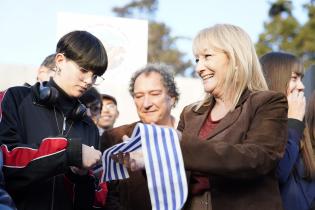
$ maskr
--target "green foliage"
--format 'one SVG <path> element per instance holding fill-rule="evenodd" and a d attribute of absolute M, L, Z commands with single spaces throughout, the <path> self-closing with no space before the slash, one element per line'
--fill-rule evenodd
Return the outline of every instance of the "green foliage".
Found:
<path fill-rule="evenodd" d="M 293 44 L 295 38 L 299 32 L 299 24 L 296 18 L 292 17 L 292 6 L 287 1 L 279 0 L 276 3 L 272 4 L 269 13 L 270 20 L 264 23 L 265 30 L 266 31 L 259 35 L 259 40 L 256 46 L 257 51 L 258 55 L 262 55 L 270 51 L 276 51 L 283 50 L 291 52 L 295 50 Z"/>
<path fill-rule="evenodd" d="M 113 12 L 118 16 L 123 17 L 129 17 L 144 18 L 149 19 L 149 29 L 148 52 L 148 62 L 162 62 L 169 65 L 173 68 L 175 74 L 183 74 L 186 69 L 192 66 L 191 62 L 185 59 L 186 54 L 182 52 L 177 48 L 176 43 L 179 37 L 173 37 L 171 34 L 171 29 L 164 23 L 158 22 L 154 20 L 154 15 L 157 10 L 158 6 L 158 0 L 142 0 L 138 1 L 133 1 L 124 6 L 120 7 L 113 8 Z"/>
<path fill-rule="evenodd" d="M 298 21 L 292 14 L 292 9 L 293 9 L 291 1 L 283 0 L 278 0 L 272 4 L 269 13 L 269 20 L 264 23 L 265 31 L 259 35 L 259 39 L 256 45 L 256 49 L 259 56 L 271 51 L 284 51 L 292 53 L 298 56 L 304 60 L 305 66 L 308 66 L 315 63 L 315 8 L 311 1 L 310 3 L 304 5 L 304 7 L 308 12 L 308 21 L 302 25 Z"/>
<path fill-rule="evenodd" d="M 113 11 L 117 16 L 124 17 L 133 17 L 137 11 L 139 15 L 140 14 L 151 14 L 156 12 L 158 5 L 158 1 L 156 0 L 142 0 L 138 1 L 133 1 L 129 3 L 124 6 L 120 7 L 115 7 L 114 6 Z"/>
<path fill-rule="evenodd" d="M 179 74 L 181 73 L 192 65 L 190 61 L 184 61 L 185 54 L 177 49 L 176 45 L 177 37 L 172 37 L 170 34 L 171 31 L 169 27 L 163 23 L 153 21 L 149 23 L 149 31 L 148 54 L 148 58 L 149 62 L 162 62 L 167 64 L 173 67 L 175 74 Z"/>
<path fill-rule="evenodd" d="M 309 18 L 307 22 L 302 26 L 298 35 L 295 40 L 296 49 L 296 53 L 303 58 L 304 61 L 307 66 L 314 64 L 315 64 L 315 6 L 312 4 L 307 4 L 303 6 L 308 10 L 308 16 Z"/>

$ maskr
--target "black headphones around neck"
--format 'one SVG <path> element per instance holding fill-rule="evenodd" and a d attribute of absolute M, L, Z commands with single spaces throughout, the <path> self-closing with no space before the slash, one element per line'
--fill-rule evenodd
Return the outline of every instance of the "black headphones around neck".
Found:
<path fill-rule="evenodd" d="M 36 84 L 32 86 L 32 89 L 35 97 L 34 98 L 37 103 L 50 107 L 54 106 L 56 103 L 59 96 L 59 91 L 54 87 L 49 85 L 47 81 L 42 83 L 38 82 Z M 69 116 L 68 117 L 74 120 L 78 120 L 83 118 L 86 114 L 86 110 L 87 112 L 86 106 L 79 101 L 78 101 L 77 105 L 73 108 Z"/>

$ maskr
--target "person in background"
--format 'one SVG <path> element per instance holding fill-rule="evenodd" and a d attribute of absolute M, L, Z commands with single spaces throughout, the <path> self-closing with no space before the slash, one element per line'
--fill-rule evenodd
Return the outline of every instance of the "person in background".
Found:
<path fill-rule="evenodd" d="M 86 106 L 87 110 L 87 114 L 93 121 L 97 126 L 98 119 L 99 120 L 102 108 L 101 96 L 100 94 L 95 87 L 92 87 L 88 90 L 80 97 L 80 101 Z"/>
<path fill-rule="evenodd" d="M 102 104 L 101 114 L 99 118 L 98 119 L 97 124 L 99 128 L 100 136 L 106 130 L 110 129 L 114 127 L 114 124 L 119 115 L 119 113 L 117 105 L 117 100 L 113 96 L 106 94 L 101 94 Z"/>
<path fill-rule="evenodd" d="M 49 81 L 50 78 L 53 77 L 56 71 L 56 69 L 55 58 L 56 54 L 52 54 L 48 56 L 47 56 L 39 67 L 37 71 L 37 75 L 36 79 L 38 83 L 39 82 Z M 30 83 L 25 82 L 23 86 L 30 87 L 33 85 L 28 84 Z"/>
<path fill-rule="evenodd" d="M 108 64 L 106 51 L 100 40 L 87 31 L 72 31 L 61 38 L 57 44 L 55 58 L 55 72 L 53 77 L 48 81 L 36 84 L 31 87 L 22 86 L 9 88 L 6 92 L 1 103 L 2 113 L 0 121 L 0 143 L 4 158 L 4 165 L 3 170 L 6 182 L 6 187 L 18 209 L 23 210 L 66 210 L 91 209 L 94 203 L 95 179 L 89 171 L 100 161 L 101 153 L 97 148 L 99 144 L 99 136 L 97 128 L 90 118 L 86 116 L 86 108 L 78 99 L 86 91 L 101 80 L 100 78 L 106 70 Z"/>
<path fill-rule="evenodd" d="M 303 120 L 305 115 L 306 100 L 304 94 L 304 86 L 302 82 L 302 78 L 304 74 L 304 67 L 302 62 L 295 55 L 284 52 L 271 52 L 261 56 L 260 61 L 270 90 L 272 90 L 286 94 L 288 102 L 288 141 L 284 156 L 278 164 L 277 173 L 283 204 L 285 210 L 292 210 L 296 209 L 303 210 L 309 210 L 315 207 L 315 184 L 314 180 L 315 176 L 315 165 L 314 152 L 312 146 L 314 143 L 314 137 L 313 133 L 314 127 L 308 127 L 314 125 L 314 112 L 312 103 L 315 100 L 311 98 L 309 106 L 309 114 L 306 116 L 309 126 L 305 127 Z"/>
<path fill-rule="evenodd" d="M 140 122 L 150 124 L 152 123 L 163 126 L 174 127 L 174 120 L 171 114 L 171 110 L 176 104 L 179 98 L 179 95 L 173 75 L 168 66 L 161 64 L 149 64 L 133 74 L 129 87 L 129 91 L 134 101 L 140 121 Z M 129 172 L 130 178 L 123 180 L 110 182 L 109 187 L 109 195 L 113 195 L 112 200 L 108 199 L 107 204 L 108 209 L 149 210 L 147 209 L 152 209 L 151 205 L 149 192 L 146 177 L 145 170 L 140 170 L 142 171 Z M 134 123 L 107 130 L 103 134 L 101 138 L 101 151 L 123 141 L 123 136 L 131 136 L 137 122 Z"/>
<path fill-rule="evenodd" d="M 86 106 L 87 110 L 87 116 L 91 118 L 96 126 L 98 121 L 99 120 L 102 108 L 101 96 L 100 94 L 95 87 L 92 87 L 84 93 L 80 98 L 80 101 Z M 95 183 L 98 183 L 98 188 L 95 192 L 95 199 L 94 206 L 98 209 L 104 209 L 105 204 L 106 200 L 112 200 L 111 195 L 107 195 L 107 183 L 103 182 L 102 182 L 101 178 L 103 171 L 101 170 L 93 170 L 93 174 L 96 180 Z"/>
<path fill-rule="evenodd" d="M 305 174 L 308 178 L 303 177 L 304 179 L 300 181 L 304 184 L 301 185 L 305 188 L 303 189 L 306 193 L 305 197 L 307 197 L 307 208 L 304 209 L 311 209 L 311 210 L 315 209 L 315 156 L 314 152 L 315 138 L 315 91 L 313 91 L 311 95 L 308 99 L 306 110 L 305 123 L 306 121 L 306 129 L 304 132 L 304 139 L 301 143 L 302 156 L 304 161 L 305 167 L 304 165 Z M 297 170 L 301 170 L 300 166 Z"/>
<path fill-rule="evenodd" d="M 37 74 L 37 81 L 41 82 L 45 81 L 49 81 L 50 77 L 53 77 L 56 71 L 56 69 L 55 58 L 56 54 L 52 54 L 48 56 L 47 56 L 42 63 L 38 69 Z"/>

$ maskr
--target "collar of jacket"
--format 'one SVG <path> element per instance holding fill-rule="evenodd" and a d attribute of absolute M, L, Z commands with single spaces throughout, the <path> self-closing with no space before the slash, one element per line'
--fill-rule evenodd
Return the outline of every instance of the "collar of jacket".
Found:
<path fill-rule="evenodd" d="M 199 105 L 198 104 L 194 105 L 192 109 L 195 113 L 200 114 L 204 114 L 207 110 L 208 112 L 210 107 L 210 111 L 211 110 L 215 103 L 215 101 L 214 97 L 210 97 L 212 98 L 209 100 L 211 100 L 209 104 L 202 105 L 199 109 L 197 109 L 195 108 Z M 242 94 L 239 101 L 238 102 L 236 106 L 237 107 L 244 103 L 249 96 L 251 92 L 250 90 L 246 89 L 245 89 Z"/>
<path fill-rule="evenodd" d="M 51 77 L 49 81 L 45 81 L 45 85 L 53 87 L 57 89 L 59 93 L 58 99 L 56 100 L 57 109 L 64 111 L 58 106 L 61 106 L 57 104 L 63 104 L 62 102 L 68 101 L 67 103 L 70 108 L 68 109 L 72 108 L 80 103 L 78 99 L 71 98 L 54 82 L 52 78 Z M 36 97 L 40 97 L 38 95 L 37 89 L 39 89 L 39 82 L 38 82 L 35 84 L 34 85 L 32 93 L 33 94 L 37 95 L 38 96 L 33 96 L 32 99 L 33 104 L 50 109 L 53 107 L 43 104 L 36 100 Z M 89 124 L 93 123 L 93 122 L 88 116 L 85 116 L 81 119 L 84 123 Z"/>

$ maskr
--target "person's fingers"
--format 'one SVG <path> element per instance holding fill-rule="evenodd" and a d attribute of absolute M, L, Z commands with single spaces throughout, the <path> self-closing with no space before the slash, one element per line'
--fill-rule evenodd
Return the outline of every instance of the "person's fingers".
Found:
<path fill-rule="evenodd" d="M 120 152 L 116 154 L 116 158 L 118 163 L 121 163 L 121 153 Z"/>
<path fill-rule="evenodd" d="M 123 163 L 126 167 L 127 166 L 130 164 L 130 157 L 129 153 L 124 153 L 123 156 Z"/>
<path fill-rule="evenodd" d="M 122 138 L 122 139 L 124 142 L 129 140 L 130 138 L 126 135 L 125 134 Z"/>
<path fill-rule="evenodd" d="M 131 159 L 129 164 L 131 172 L 132 171 L 136 171 L 137 169 L 137 165 L 135 160 L 133 159 Z"/>
<path fill-rule="evenodd" d="M 113 154 L 112 156 L 111 154 L 111 158 L 116 162 L 120 162 L 118 160 L 118 155 L 117 154 Z"/>

